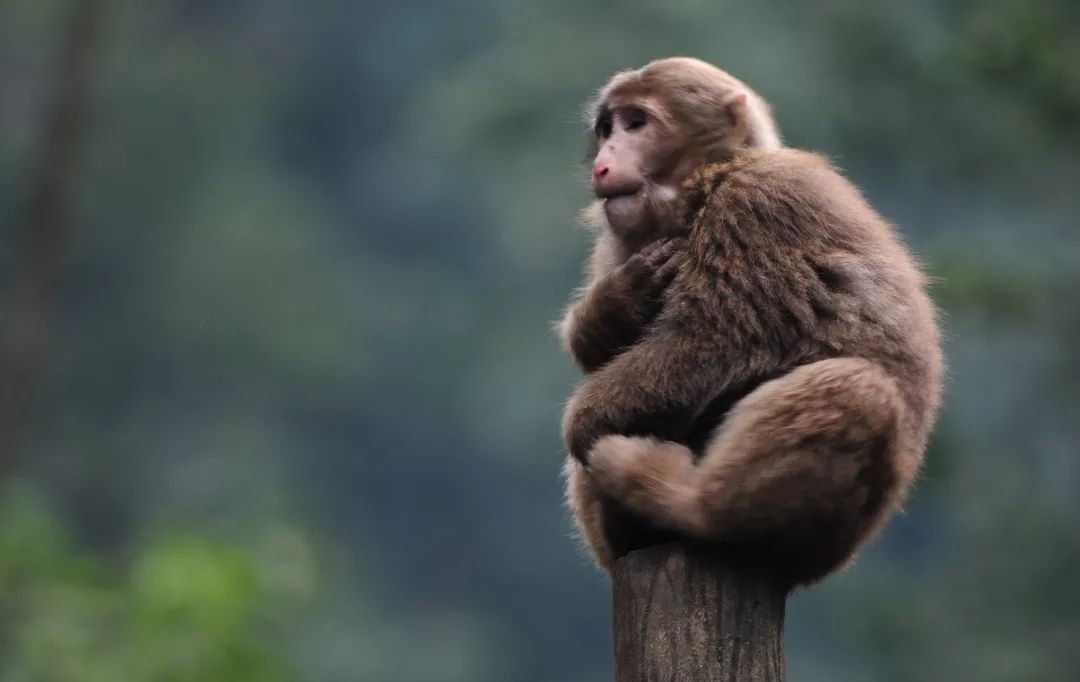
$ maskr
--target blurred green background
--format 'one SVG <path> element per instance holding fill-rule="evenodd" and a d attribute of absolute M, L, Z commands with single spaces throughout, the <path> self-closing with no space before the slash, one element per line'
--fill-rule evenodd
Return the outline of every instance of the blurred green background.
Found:
<path fill-rule="evenodd" d="M 699 56 L 734 72 L 771 101 L 787 142 L 831 155 L 901 230 L 933 276 L 947 336 L 950 384 L 924 476 L 906 511 L 850 570 L 791 599 L 787 635 L 790 678 L 803 681 L 1074 680 L 1080 665 L 1080 373 L 1075 354 L 1080 332 L 1080 5 L 1073 0 L 788 3 L 435 0 L 390 3 L 264 0 L 0 0 L 0 411 L 0 472 L 0 682 L 300 680 L 572 682 L 611 679 L 610 601 L 605 581 L 573 543 L 561 504 L 559 412 L 578 377 L 549 330 L 579 276 L 589 240 L 574 218 L 588 198 L 580 104 L 614 71 L 674 53 Z"/>

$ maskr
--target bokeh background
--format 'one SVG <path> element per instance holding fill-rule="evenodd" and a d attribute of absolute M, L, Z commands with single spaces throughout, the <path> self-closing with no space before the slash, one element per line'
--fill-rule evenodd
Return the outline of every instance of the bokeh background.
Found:
<path fill-rule="evenodd" d="M 947 335 L 950 383 L 924 476 L 904 515 L 847 572 L 791 599 L 786 640 L 791 678 L 805 681 L 1074 680 L 1080 665 L 1080 303 L 1080 5 L 1073 0 L 818 2 L 423 0 L 399 2 L 248 0 L 1 0 L 0 10 L 0 461 L 0 680 L 62 682 L 295 680 L 569 682 L 611 679 L 610 603 L 606 583 L 573 542 L 561 504 L 559 410 L 578 378 L 549 329 L 579 277 L 589 237 L 574 221 L 587 196 L 581 104 L 612 72 L 671 54 L 699 55 L 742 77 L 771 101 L 787 142 L 831 155 L 901 230 L 932 276 Z"/>

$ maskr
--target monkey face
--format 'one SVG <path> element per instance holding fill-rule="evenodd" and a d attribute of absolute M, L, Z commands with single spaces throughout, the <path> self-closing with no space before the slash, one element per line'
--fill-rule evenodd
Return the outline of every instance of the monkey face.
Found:
<path fill-rule="evenodd" d="M 653 240 L 680 234 L 680 188 L 684 180 L 705 163 L 727 160 L 746 146 L 765 146 L 747 135 L 752 126 L 749 97 L 745 86 L 720 70 L 695 60 L 675 59 L 654 62 L 637 71 L 618 73 L 602 90 L 591 108 L 595 151 L 591 173 L 593 194 L 603 203 L 605 219 L 612 233 L 632 251 Z"/>
<path fill-rule="evenodd" d="M 672 185 L 679 179 L 670 177 L 679 157 L 679 150 L 672 137 L 664 134 L 662 119 L 650 103 L 630 98 L 606 100 L 599 108 L 594 127 L 596 151 L 592 167 L 592 188 L 597 198 L 602 201 L 606 219 L 613 232 L 629 244 L 639 245 L 664 233 L 664 218 L 671 212 L 670 206 L 678 196 Z"/>

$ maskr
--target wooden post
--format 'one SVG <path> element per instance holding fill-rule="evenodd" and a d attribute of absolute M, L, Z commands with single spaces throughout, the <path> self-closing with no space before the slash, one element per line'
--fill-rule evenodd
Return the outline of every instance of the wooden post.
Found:
<path fill-rule="evenodd" d="M 787 586 L 762 562 L 733 547 L 674 544 L 665 544 L 633 551 L 617 561 L 613 570 L 615 665 L 615 682 L 781 682 L 785 679 L 782 640 Z"/>

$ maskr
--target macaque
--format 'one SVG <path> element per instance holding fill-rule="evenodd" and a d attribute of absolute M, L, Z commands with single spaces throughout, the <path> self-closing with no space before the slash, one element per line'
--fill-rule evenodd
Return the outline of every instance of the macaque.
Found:
<path fill-rule="evenodd" d="M 669 58 L 615 76 L 600 91 L 589 113 L 596 143 L 591 185 L 597 201 L 587 211 L 598 228 L 587 281 L 560 324 L 561 341 L 587 377 L 566 406 L 562 431 L 568 448 L 567 497 L 578 527 L 599 565 L 609 571 L 617 558 L 640 546 L 677 539 L 748 545 L 767 553 L 792 586 L 816 581 L 845 564 L 901 503 L 917 473 L 940 399 L 942 358 L 934 308 L 926 293 L 924 277 L 888 222 L 820 155 L 783 147 L 766 102 L 727 72 L 693 58 Z"/>

